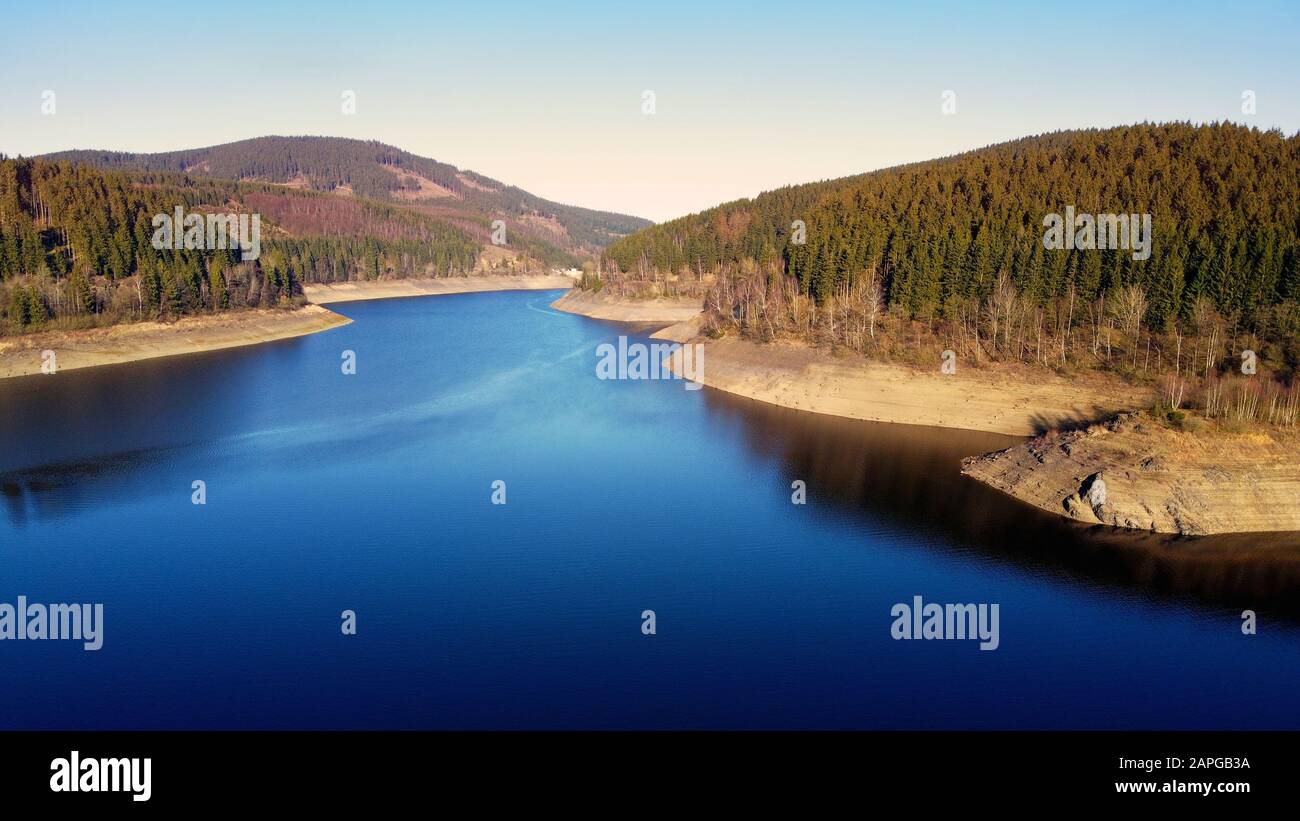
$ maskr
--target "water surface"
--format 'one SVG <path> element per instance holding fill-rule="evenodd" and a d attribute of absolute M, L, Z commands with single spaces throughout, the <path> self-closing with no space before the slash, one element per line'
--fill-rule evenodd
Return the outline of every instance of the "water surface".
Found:
<path fill-rule="evenodd" d="M 1010 445 L 1009 437 L 828 419 L 668 382 L 598 381 L 595 348 L 628 328 L 549 310 L 554 295 L 520 291 L 339 304 L 353 324 L 312 336 L 236 350 L 0 381 L 0 600 L 104 602 L 107 625 L 103 650 L 88 653 L 72 642 L 0 642 L 0 728 L 391 728 L 534 727 L 1087 728 L 1300 727 L 1293 696 L 1300 666 L 1300 636 L 1284 605 L 1295 601 L 1297 536 L 1178 540 L 1088 530 L 1028 508 L 959 475 L 960 457 Z M 966 641 L 892 641 L 890 608 L 917 595 L 934 602 L 999 603 L 1001 647 L 989 653 Z M 1259 635 L 1240 634 L 1242 608 L 1261 610 Z M 358 635 L 341 635 L 342 610 L 357 612 Z M 658 635 L 641 634 L 641 612 L 656 611 Z M 192 481 L 207 482 L 207 505 L 191 505 Z M 791 504 L 792 481 L 807 482 L 808 504 Z M 506 481 L 507 505 L 491 505 L 493 481 Z M 357 353 L 357 375 L 340 372 L 342 351 Z"/>

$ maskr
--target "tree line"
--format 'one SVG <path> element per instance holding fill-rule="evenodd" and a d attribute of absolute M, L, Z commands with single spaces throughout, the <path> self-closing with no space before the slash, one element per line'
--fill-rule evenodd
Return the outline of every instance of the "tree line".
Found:
<path fill-rule="evenodd" d="M 791 336 L 926 364 L 947 348 L 972 362 L 1007 360 L 1058 368 L 1099 367 L 1141 378 L 1195 379 L 1195 386 L 1170 387 L 1168 404 L 1176 411 L 1208 379 L 1231 372 L 1241 351 L 1252 350 L 1267 373 L 1289 384 L 1300 367 L 1300 138 L 1228 124 L 1173 123 L 1063 132 L 1028 138 L 950 157 L 837 180 L 787 187 L 652 227 L 610 245 L 601 256 L 599 286 L 628 294 L 670 293 L 706 295 L 712 332 L 732 330 L 765 338 Z M 1150 257 L 1140 260 L 1132 250 L 1046 248 L 1045 225 L 1068 209 L 1089 214 L 1151 214 Z"/>
<path fill-rule="evenodd" d="M 751 260 L 765 271 L 777 270 L 794 277 L 804 292 L 821 301 L 842 286 L 873 274 L 881 279 L 886 301 L 902 306 L 913 318 L 949 317 L 965 298 L 988 296 L 1000 271 L 1008 271 L 1018 291 L 1040 302 L 1065 293 L 1071 285 L 1087 300 L 1136 282 L 1150 293 L 1147 321 L 1164 329 L 1172 319 L 1188 318 L 1197 296 L 1206 295 L 1222 313 L 1238 311 L 1252 319 L 1283 301 L 1300 298 L 1300 138 L 1228 124 L 1198 126 L 1178 123 L 1064 132 L 1023 139 L 952 157 L 831 181 L 782 189 L 652 227 L 610 245 L 604 252 L 605 267 L 632 274 L 678 275 L 688 280 Z M 1155 242 L 1150 260 L 1138 261 L 1125 251 L 1054 251 L 1043 248 L 1043 218 L 1068 206 L 1091 213 L 1149 213 L 1153 216 Z M 806 227 L 806 242 L 791 242 L 792 224 L 800 219 Z"/>
<path fill-rule="evenodd" d="M 292 233 L 269 224 L 258 260 L 243 260 L 238 249 L 155 250 L 153 216 L 171 213 L 178 205 L 191 212 L 243 212 L 287 198 L 298 204 L 283 207 L 286 213 L 312 212 L 311 198 L 321 200 L 317 212 L 335 214 L 331 197 L 253 184 L 207 180 L 196 181 L 180 174 L 131 175 L 79 165 L 0 157 L 0 333 L 15 333 L 42 327 L 74 327 L 245 308 L 286 306 L 302 302 L 302 283 L 412 276 L 443 276 L 469 273 L 477 262 L 480 245 L 470 233 L 441 221 L 381 204 L 359 201 L 348 204 L 348 230 L 328 235 L 316 230 L 309 220 L 299 219 Z"/>

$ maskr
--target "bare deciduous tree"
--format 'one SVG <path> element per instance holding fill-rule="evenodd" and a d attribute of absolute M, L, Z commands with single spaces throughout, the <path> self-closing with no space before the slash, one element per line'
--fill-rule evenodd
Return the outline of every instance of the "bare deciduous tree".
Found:
<path fill-rule="evenodd" d="M 1135 337 L 1140 333 L 1142 323 L 1148 308 L 1148 302 L 1145 290 L 1140 285 L 1131 284 L 1120 289 L 1115 295 L 1111 303 L 1111 309 L 1115 318 L 1124 332 Z"/>

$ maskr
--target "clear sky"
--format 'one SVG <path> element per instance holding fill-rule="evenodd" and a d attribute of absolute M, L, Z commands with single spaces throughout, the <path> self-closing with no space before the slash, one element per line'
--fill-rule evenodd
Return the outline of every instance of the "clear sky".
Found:
<path fill-rule="evenodd" d="M 311 134 L 373 138 L 511 183 L 551 199 L 662 220 L 789 183 L 834 177 L 947 154 L 1042 131 L 1153 120 L 1235 120 L 1292 134 L 1300 128 L 1300 2 L 927 2 L 573 2 L 351 2 L 91 3 L 0 0 L 0 152 L 27 155 L 72 148 L 154 151 L 195 147 L 268 134 Z M 356 93 L 356 114 L 341 113 L 343 90 Z M 1242 92 L 1255 91 L 1256 114 L 1242 114 Z M 956 114 L 941 113 L 943 91 L 955 91 Z M 42 92 L 54 91 L 55 113 L 42 114 Z M 655 114 L 642 113 L 643 91 L 654 91 Z"/>

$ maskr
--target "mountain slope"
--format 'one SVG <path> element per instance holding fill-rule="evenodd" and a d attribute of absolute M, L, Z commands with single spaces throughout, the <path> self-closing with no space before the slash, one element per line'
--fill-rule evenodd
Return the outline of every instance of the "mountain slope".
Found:
<path fill-rule="evenodd" d="M 603 254 L 607 267 L 637 276 L 710 273 L 741 268 L 747 260 L 764 271 L 781 270 L 795 277 L 800 290 L 820 302 L 871 275 L 880 277 L 886 303 L 918 319 L 952 319 L 969 302 L 989 296 L 1001 271 L 1007 271 L 1018 292 L 1041 304 L 1073 288 L 1081 300 L 1089 300 L 1136 282 L 1148 292 L 1147 321 L 1160 327 L 1189 314 L 1197 296 L 1206 296 L 1225 316 L 1236 311 L 1253 320 L 1281 302 L 1300 299 L 1300 138 L 1228 124 L 1199 126 L 1173 123 L 1061 132 L 1022 139 L 958 155 L 835 180 L 785 188 L 654 226 L 610 245 Z M 1043 219 L 1068 207 L 1092 214 L 1151 214 L 1154 240 L 1149 259 L 1135 260 L 1129 250 L 1045 250 Z M 792 222 L 806 223 L 806 244 L 792 242 Z"/>
<path fill-rule="evenodd" d="M 579 287 L 599 290 L 598 300 L 646 296 L 693 296 L 706 307 L 697 331 L 712 341 L 737 336 L 775 345 L 756 347 L 755 358 L 777 357 L 786 342 L 817 349 L 818 375 L 857 356 L 963 382 L 971 378 L 1010 378 L 1022 373 L 1077 381 L 1101 373 L 1146 392 L 1140 406 L 1177 425 L 1189 411 L 1251 430 L 1295 427 L 1300 399 L 1300 136 L 1227 124 L 1169 123 L 1070 131 L 1030 137 L 962 154 L 841 179 L 785 188 L 654 226 L 610 245 L 602 254 L 600 276 L 584 277 Z M 1138 227 L 1145 241 L 1115 248 L 1095 242 L 1112 215 Z M 811 368 L 787 381 L 832 396 L 850 396 L 852 380 L 813 378 Z M 1022 402 L 1008 411 L 1030 411 L 1037 430 L 1095 422 L 1092 412 L 1061 420 Z M 1051 226 L 1069 220 L 1071 243 L 1058 242 Z M 764 378 L 763 385 L 781 384 L 777 402 L 794 401 L 788 385 Z M 715 343 L 711 371 L 715 378 L 726 351 Z M 911 389 L 907 381 L 896 386 L 900 397 Z M 802 222 L 807 242 L 796 241 Z M 863 413 L 860 403 L 844 415 Z"/>
<path fill-rule="evenodd" d="M 0 334 L 75 328 L 240 309 L 287 307 L 302 302 L 302 284 L 454 276 L 492 269 L 477 238 L 454 224 L 393 205 L 362 198 L 345 198 L 262 183 L 195 179 L 177 173 L 142 175 L 41 160 L 9 160 L 0 155 Z M 201 221 L 182 246 L 161 238 L 159 218 L 179 210 Z M 213 226 L 221 215 L 237 216 L 236 226 L 248 241 L 248 255 L 224 228 L 218 235 Z M 527 264 L 530 252 L 518 249 Z M 521 272 L 512 262 L 507 271 Z"/>
<path fill-rule="evenodd" d="M 390 201 L 479 230 L 484 236 L 491 219 L 505 219 L 511 229 L 570 251 L 590 252 L 652 223 L 641 218 L 556 203 L 476 173 L 377 142 L 333 137 L 269 136 L 202 148 L 149 154 L 88 150 L 73 150 L 44 155 L 43 159 L 89 165 L 110 170 L 183 173 L 193 176 L 264 182 Z"/>

